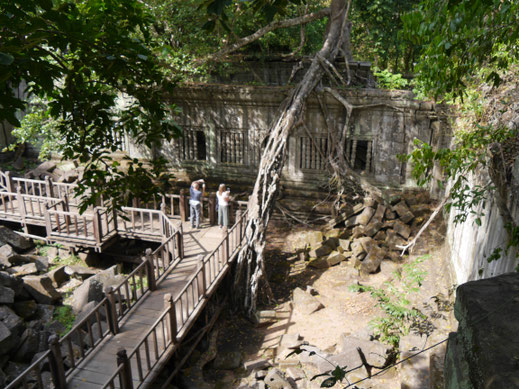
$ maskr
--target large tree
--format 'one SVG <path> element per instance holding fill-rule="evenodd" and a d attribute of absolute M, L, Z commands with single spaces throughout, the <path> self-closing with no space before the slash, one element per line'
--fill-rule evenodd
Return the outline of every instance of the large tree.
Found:
<path fill-rule="evenodd" d="M 151 195 L 163 166 L 163 160 L 151 158 L 151 169 L 146 169 L 141 161 L 127 159 L 124 170 L 110 158 L 110 153 L 118 149 L 120 139 L 126 134 L 150 148 L 179 134 L 179 129 L 171 119 L 171 107 L 164 103 L 164 95 L 172 90 L 176 83 L 165 77 L 154 55 L 149 29 L 152 21 L 141 2 L 134 0 L 113 0 L 109 1 L 87 0 L 76 1 L 28 0 L 0 0 L 0 121 L 6 120 L 15 126 L 20 126 L 15 112 L 26 110 L 30 95 L 36 95 L 48 103 L 45 113 L 57 120 L 57 134 L 59 149 L 64 158 L 77 160 L 87 168 L 80 183 L 80 193 L 92 192 L 83 204 L 83 208 L 90 204 L 95 204 L 101 194 L 113 199 L 115 207 L 124 204 L 128 193 L 145 198 Z M 13 91 L 21 85 L 27 85 L 25 96 L 16 96 Z M 119 103 L 122 96 L 126 104 Z M 98 183 L 103 183 L 101 191 Z"/>

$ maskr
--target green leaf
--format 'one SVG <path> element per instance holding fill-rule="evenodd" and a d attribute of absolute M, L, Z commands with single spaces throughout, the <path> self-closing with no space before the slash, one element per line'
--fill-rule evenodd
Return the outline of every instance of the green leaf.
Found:
<path fill-rule="evenodd" d="M 14 61 L 14 57 L 11 55 L 7 53 L 0 52 L 0 65 L 8 66 L 12 64 Z"/>

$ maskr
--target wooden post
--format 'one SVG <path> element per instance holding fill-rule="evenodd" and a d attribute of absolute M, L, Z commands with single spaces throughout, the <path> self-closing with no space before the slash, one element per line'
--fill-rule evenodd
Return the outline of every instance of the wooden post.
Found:
<path fill-rule="evenodd" d="M 49 212 L 49 204 L 47 203 L 43 205 L 45 210 L 44 209 L 45 224 L 46 228 L 47 238 L 49 238 L 52 233 L 52 229 L 51 218 Z"/>
<path fill-rule="evenodd" d="M 224 227 L 224 251 L 225 249 L 224 257 L 226 263 L 227 261 L 228 263 L 230 254 L 229 249 L 229 232 L 228 227 Z"/>
<path fill-rule="evenodd" d="M 102 240 L 102 229 L 99 212 L 99 208 L 95 206 L 93 213 L 94 216 L 93 221 L 94 235 L 97 244 L 101 244 Z"/>
<path fill-rule="evenodd" d="M 50 352 L 49 356 L 50 364 L 50 368 L 53 382 L 56 389 L 66 389 L 66 381 L 64 365 L 60 347 L 57 335 L 52 335 L 49 339 L 49 346 Z"/>
<path fill-rule="evenodd" d="M 166 196 L 163 194 L 161 194 L 161 209 L 164 209 L 164 213 L 166 214 Z"/>
<path fill-rule="evenodd" d="M 109 310 L 107 319 L 109 326 L 110 330 L 114 335 L 119 333 L 118 321 L 117 320 L 116 308 L 115 295 L 112 287 L 108 286 L 105 290 L 105 294 L 107 298 L 108 302 L 108 310 Z"/>
<path fill-rule="evenodd" d="M 147 274 L 148 285 L 151 292 L 157 289 L 155 276 L 153 259 L 152 252 L 151 248 L 147 248 L 145 253 L 145 257 Z"/>
<path fill-rule="evenodd" d="M 209 197 L 209 221 L 210 225 L 216 225 L 217 223 L 216 210 L 216 195 L 215 193 L 211 193 Z"/>
<path fill-rule="evenodd" d="M 28 233 L 27 225 L 25 221 L 26 221 L 26 215 L 25 202 L 21 192 L 21 188 L 19 186 L 17 189 L 17 197 L 19 212 L 20 214 L 23 227 L 25 233 Z"/>
<path fill-rule="evenodd" d="M 241 220 L 242 214 L 242 212 L 240 208 L 238 208 L 238 210 L 236 212 L 236 223 L 238 223 L 237 227 L 236 227 L 238 230 L 238 238 L 239 240 L 238 245 L 240 245 L 242 236 L 242 232 L 243 224 Z"/>
<path fill-rule="evenodd" d="M 183 235 L 183 231 L 182 222 L 180 225 L 180 228 L 176 236 L 176 241 L 178 254 L 180 259 L 184 258 L 184 254 Z"/>
<path fill-rule="evenodd" d="M 6 181 L 7 191 L 11 193 L 14 193 L 14 184 L 11 176 L 11 172 L 10 171 L 6 171 L 5 173 Z"/>
<path fill-rule="evenodd" d="M 115 208 L 115 206 L 112 211 L 113 213 L 113 223 L 115 232 L 118 233 L 118 225 L 117 216 L 117 212 Z"/>
<path fill-rule="evenodd" d="M 188 219 L 188 215 L 189 209 L 186 195 L 185 194 L 185 190 L 181 188 L 180 193 L 180 201 L 179 205 L 180 211 L 180 215 L 181 221 L 186 222 Z"/>
<path fill-rule="evenodd" d="M 234 200 L 231 200 L 229 203 L 229 219 L 231 219 L 234 215 Z M 229 224 L 230 226 L 234 225 L 235 221 L 236 220 L 229 220 Z"/>
<path fill-rule="evenodd" d="M 120 348 L 117 353 L 117 366 L 123 366 L 119 373 L 120 385 L 121 389 L 133 389 L 132 373 L 131 368 L 131 364 L 129 360 L 125 348 Z"/>
<path fill-rule="evenodd" d="M 164 295 L 164 308 L 170 310 L 168 311 L 169 321 L 169 330 L 171 342 L 174 344 L 176 343 L 177 327 L 176 316 L 176 312 L 172 296 L 170 293 L 168 293 Z"/>
<path fill-rule="evenodd" d="M 198 259 L 200 264 L 200 269 L 201 269 L 200 273 L 202 277 L 202 295 L 205 299 L 206 295 L 207 288 L 206 277 L 206 271 L 204 261 L 204 256 L 202 255 L 200 255 Z"/>
<path fill-rule="evenodd" d="M 49 176 L 46 176 L 45 179 L 46 190 L 47 196 L 48 197 L 54 198 L 54 191 L 53 184 Z"/>
<path fill-rule="evenodd" d="M 160 210 L 162 213 L 161 218 L 160 216 L 161 226 L 161 231 L 163 238 L 163 243 L 165 238 L 165 237 L 169 237 L 171 232 L 169 229 L 167 223 L 163 218 L 167 218 L 166 210 L 166 206 L 165 203 L 162 202 L 160 205 Z"/>

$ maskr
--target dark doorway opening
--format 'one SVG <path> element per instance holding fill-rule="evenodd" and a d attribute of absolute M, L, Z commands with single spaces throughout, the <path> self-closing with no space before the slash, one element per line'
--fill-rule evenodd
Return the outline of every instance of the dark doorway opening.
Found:
<path fill-rule="evenodd" d="M 206 140 L 205 133 L 202 131 L 196 131 L 196 135 L 197 155 L 197 160 L 206 160 L 207 153 L 206 148 Z"/>
<path fill-rule="evenodd" d="M 368 141 L 358 140 L 356 146 L 355 160 L 353 163 L 354 170 L 358 171 L 362 171 L 366 169 L 367 163 L 367 162 Z"/>

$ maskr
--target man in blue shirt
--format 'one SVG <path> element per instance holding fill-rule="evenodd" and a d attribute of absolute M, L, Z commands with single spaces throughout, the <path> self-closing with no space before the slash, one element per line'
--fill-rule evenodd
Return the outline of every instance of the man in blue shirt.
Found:
<path fill-rule="evenodd" d="M 201 199 L 205 194 L 205 184 L 203 179 L 201 179 L 193 182 L 190 188 L 190 220 L 192 228 L 198 229 L 199 225 L 201 210 Z M 200 191 L 200 185 L 202 185 L 202 191 Z"/>

